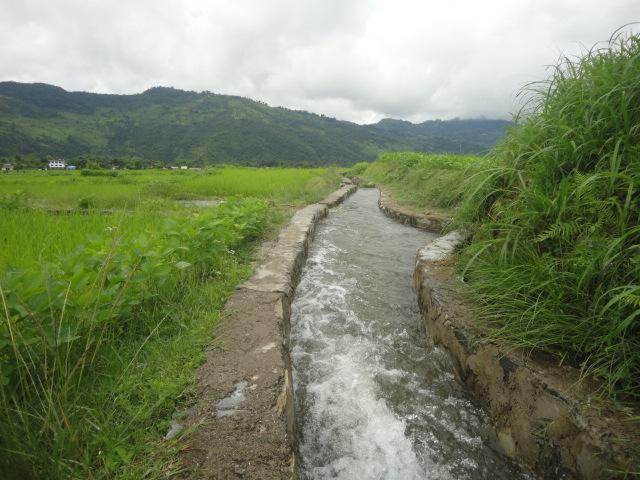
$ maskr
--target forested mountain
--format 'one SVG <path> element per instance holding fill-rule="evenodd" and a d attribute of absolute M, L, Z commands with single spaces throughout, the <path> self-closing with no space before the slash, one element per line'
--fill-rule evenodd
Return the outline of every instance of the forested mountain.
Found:
<path fill-rule="evenodd" d="M 505 132 L 510 123 L 502 120 L 468 120 L 430 121 L 419 124 L 389 119 L 370 125 L 360 125 L 306 112 L 274 107 L 242 97 L 184 91 L 172 88 L 154 87 L 140 94 L 122 95 L 69 92 L 53 85 L 0 82 L 0 157 L 41 158 L 48 155 L 72 158 L 89 155 L 105 158 L 137 158 L 142 162 L 202 164 L 231 163 L 250 165 L 347 165 L 364 160 L 372 160 L 382 150 L 413 150 L 429 152 L 482 153 L 494 145 Z"/>

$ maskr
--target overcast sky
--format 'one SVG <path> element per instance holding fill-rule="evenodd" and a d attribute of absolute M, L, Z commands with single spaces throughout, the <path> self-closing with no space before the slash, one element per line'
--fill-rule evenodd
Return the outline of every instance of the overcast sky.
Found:
<path fill-rule="evenodd" d="M 640 19 L 640 0 L 183 0 L 107 0 L 0 0 L 0 80 L 52 83 L 68 90 L 116 93 L 137 93 L 156 85 L 245 96 L 280 106 L 301 109 L 366 124 L 387 116 L 415 121 L 437 118 L 469 117 L 508 118 L 516 109 L 515 93 L 522 84 L 546 77 L 545 65 L 555 63 L 561 53 L 576 54 L 583 47 L 608 38 L 617 27 Z"/>

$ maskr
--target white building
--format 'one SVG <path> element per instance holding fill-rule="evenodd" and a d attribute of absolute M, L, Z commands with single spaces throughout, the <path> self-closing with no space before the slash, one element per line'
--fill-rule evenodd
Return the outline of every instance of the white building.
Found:
<path fill-rule="evenodd" d="M 5 171 L 6 172 L 14 170 L 14 168 L 13 164 L 8 163 L 4 163 L 0 169 L 1 171 Z"/>
<path fill-rule="evenodd" d="M 65 169 L 67 165 L 65 161 L 61 159 L 59 159 L 55 160 L 49 161 L 48 166 L 49 169 Z"/>

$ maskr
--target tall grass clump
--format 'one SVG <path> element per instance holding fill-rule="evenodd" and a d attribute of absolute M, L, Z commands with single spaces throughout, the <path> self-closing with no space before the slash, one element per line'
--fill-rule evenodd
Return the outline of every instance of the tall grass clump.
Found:
<path fill-rule="evenodd" d="M 347 171 L 347 173 L 352 176 L 358 176 L 364 174 L 370 166 L 371 164 L 368 162 L 359 162 L 351 166 Z"/>
<path fill-rule="evenodd" d="M 516 126 L 493 153 L 492 166 L 473 176 L 458 215 L 458 222 L 466 225 L 473 234 L 472 241 L 462 254 L 464 272 L 497 336 L 519 346 L 551 352 L 603 380 L 605 393 L 640 402 L 640 36 L 628 34 L 615 36 L 605 45 L 594 48 L 579 58 L 564 58 L 557 65 L 548 81 L 530 85 L 524 93 L 527 101 Z"/>

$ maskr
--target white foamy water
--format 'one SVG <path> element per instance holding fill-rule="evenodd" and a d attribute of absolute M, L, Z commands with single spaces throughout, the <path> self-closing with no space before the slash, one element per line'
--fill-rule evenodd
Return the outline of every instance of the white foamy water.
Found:
<path fill-rule="evenodd" d="M 446 354 L 432 345 L 422 329 L 415 295 L 411 286 L 416 251 L 435 236 L 397 223 L 383 216 L 376 206 L 377 190 L 360 190 L 320 224 L 292 304 L 290 349 L 293 365 L 297 426 L 300 439 L 298 451 L 299 477 L 305 479 L 509 479 L 529 478 L 499 452 L 489 422 L 457 383 Z"/>

